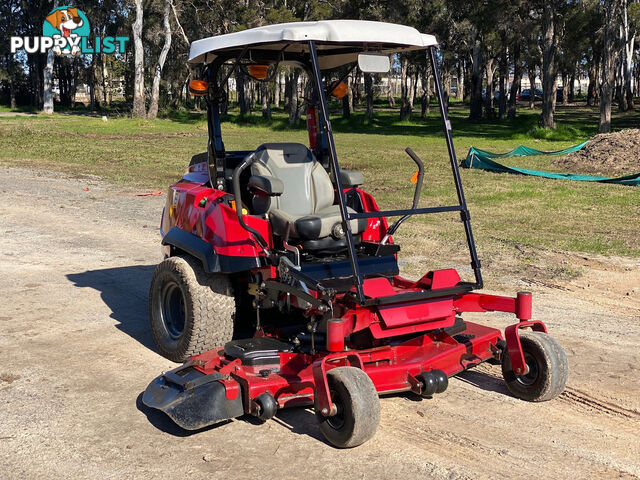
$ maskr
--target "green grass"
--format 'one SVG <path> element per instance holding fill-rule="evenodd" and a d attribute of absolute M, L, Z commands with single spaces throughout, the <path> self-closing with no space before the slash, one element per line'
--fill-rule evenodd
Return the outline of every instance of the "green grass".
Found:
<path fill-rule="evenodd" d="M 640 236 L 636 225 L 640 214 L 640 188 L 509 175 L 463 169 L 462 176 L 481 258 L 486 266 L 495 271 L 529 275 L 541 268 L 544 275 L 560 278 L 573 275 L 576 269 L 557 265 L 544 252 L 564 251 L 640 257 Z M 181 111 L 155 121 L 110 116 L 106 123 L 98 116 L 69 114 L 39 115 L 32 117 L 0 117 L 0 165 L 53 169 L 78 174 L 94 174 L 116 183 L 144 188 L 165 188 L 179 178 L 192 155 L 206 150 L 207 132 L 204 114 Z M 366 179 L 365 189 L 374 194 L 381 207 L 398 208 L 410 205 L 414 187 L 409 181 L 416 167 L 403 150 L 410 145 L 426 165 L 426 177 L 421 202 L 422 206 L 455 204 L 456 198 L 437 108 L 424 119 L 400 122 L 396 113 L 380 109 L 371 121 L 358 112 L 348 121 L 336 117 L 333 123 L 338 154 L 343 167 L 361 171 Z M 585 107 L 558 107 L 558 132 L 550 133 L 537 129 L 538 111 L 520 110 L 516 121 L 470 123 L 466 120 L 467 112 L 464 106 L 452 105 L 451 114 L 456 152 L 460 160 L 471 146 L 495 152 L 506 152 L 521 144 L 544 150 L 559 150 L 583 141 L 596 133 L 598 111 Z M 467 265 L 462 225 L 455 214 L 417 216 L 405 223 L 398 233 L 409 271 L 423 272 L 425 266 L 446 266 L 445 257 Z M 248 150 L 266 142 L 308 142 L 304 122 L 296 128 L 289 127 L 284 112 L 276 111 L 272 122 L 264 121 L 259 112 L 250 117 L 226 116 L 222 127 L 226 150 Z M 516 167 L 562 171 L 551 165 L 552 157 L 511 157 L 508 163 Z M 640 113 L 614 114 L 614 129 L 640 124 Z"/>
<path fill-rule="evenodd" d="M 13 112 L 17 113 L 24 112 L 35 112 L 39 111 L 34 107 L 26 106 L 20 106 L 12 109 L 10 106 L 6 105 L 0 105 L 0 113 L 8 113 Z"/>

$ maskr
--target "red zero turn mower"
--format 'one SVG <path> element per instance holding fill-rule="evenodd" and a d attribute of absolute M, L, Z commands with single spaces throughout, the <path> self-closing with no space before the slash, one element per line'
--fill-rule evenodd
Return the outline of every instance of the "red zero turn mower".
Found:
<path fill-rule="evenodd" d="M 365 21 L 339 20 L 272 25 L 196 41 L 191 45 L 190 62 L 202 64 L 203 79 L 190 83 L 191 93 L 206 98 L 209 136 L 208 152 L 194 156 L 185 176 L 170 188 L 161 226 L 165 258 L 153 274 L 149 303 L 152 334 L 160 352 L 170 360 L 186 363 L 156 378 L 144 392 L 143 403 L 164 412 L 183 429 L 194 430 L 249 413 L 266 421 L 284 407 L 313 406 L 322 433 L 336 447 L 354 447 L 372 438 L 379 422 L 379 394 L 410 391 L 427 398 L 445 391 L 451 376 L 485 361 L 501 362 L 506 385 L 513 395 L 529 401 L 546 401 L 562 393 L 568 374 L 566 355 L 539 320 L 531 320 L 531 293 L 521 292 L 514 298 L 475 293 L 483 284 L 438 73 L 436 39 L 407 26 Z M 427 51 L 433 70 L 458 205 L 417 208 L 425 171 L 422 162 L 410 148 L 405 149 L 418 170 L 413 206 L 404 210 L 380 211 L 373 197 L 362 189 L 363 175 L 339 167 L 327 104 L 327 96 L 345 94 L 342 82 L 356 66 L 365 73 L 387 73 L 391 54 L 417 50 Z M 305 70 L 311 82 L 305 88 L 310 148 L 297 143 L 265 143 L 253 151 L 225 151 L 220 128 L 219 103 L 226 100 L 225 86 L 234 72 L 264 83 L 275 79 L 280 64 Z M 455 269 L 430 271 L 416 282 L 399 276 L 397 257 L 400 248 L 391 237 L 410 215 L 460 212 L 476 282 L 463 282 Z M 502 331 L 462 320 L 462 312 L 512 312 L 519 321 Z M 399 218 L 389 227 L 387 217 Z"/>

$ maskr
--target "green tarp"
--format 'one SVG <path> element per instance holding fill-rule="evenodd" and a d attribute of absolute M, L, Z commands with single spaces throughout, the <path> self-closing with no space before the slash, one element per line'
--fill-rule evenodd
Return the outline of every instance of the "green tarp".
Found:
<path fill-rule="evenodd" d="M 548 178 L 608 183 L 636 186 L 640 186 L 640 173 L 616 178 L 588 175 L 565 173 L 556 173 L 517 168 L 503 165 L 491 159 L 495 159 L 520 156 L 557 155 L 564 155 L 579 150 L 585 146 L 588 142 L 584 142 L 580 144 L 563 150 L 551 152 L 546 152 L 523 146 L 519 146 L 515 149 L 507 153 L 499 154 L 485 151 L 471 147 L 465 160 L 462 165 L 462 167 L 517 174 L 521 174 Z"/>

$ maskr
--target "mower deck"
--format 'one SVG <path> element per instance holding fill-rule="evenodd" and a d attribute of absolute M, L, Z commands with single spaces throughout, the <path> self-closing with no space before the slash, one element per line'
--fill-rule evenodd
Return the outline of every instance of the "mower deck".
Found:
<path fill-rule="evenodd" d="M 417 394 L 423 393 L 423 387 L 417 377 L 423 372 L 442 371 L 447 378 L 490 359 L 499 360 L 501 350 L 498 346 L 503 340 L 499 330 L 466 321 L 451 329 L 439 330 L 404 340 L 397 340 L 390 345 L 364 350 L 315 355 L 275 351 L 272 340 L 280 344 L 282 350 L 287 345 L 270 337 L 258 337 L 252 350 L 247 350 L 243 358 L 237 356 L 237 342 L 231 342 L 223 348 L 211 350 L 193 357 L 189 362 L 156 378 L 145 392 L 142 400 L 147 406 L 163 411 L 179 425 L 188 430 L 195 430 L 245 414 L 259 415 L 256 399 L 265 394 L 273 396 L 278 408 L 314 405 L 314 393 L 331 368 L 357 363 L 372 380 L 378 394 L 385 394 L 412 391 Z"/>

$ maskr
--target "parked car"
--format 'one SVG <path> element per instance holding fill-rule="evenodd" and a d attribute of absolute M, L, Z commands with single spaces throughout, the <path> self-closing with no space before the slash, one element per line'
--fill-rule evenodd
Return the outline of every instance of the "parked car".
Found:
<path fill-rule="evenodd" d="M 500 95 L 499 90 L 496 90 L 494 93 L 494 99 L 497 100 L 499 99 Z M 482 98 L 485 99 L 486 99 L 486 89 L 483 89 L 482 92 Z M 508 96 L 508 92 L 506 92 L 507 98 Z"/>
<path fill-rule="evenodd" d="M 531 90 L 529 89 L 525 89 L 521 91 L 521 92 L 517 97 L 518 101 L 519 100 L 527 101 L 530 100 L 531 94 Z M 535 89 L 534 97 L 534 101 L 536 100 L 540 100 L 542 99 L 542 95 L 543 93 L 541 89 Z"/>

